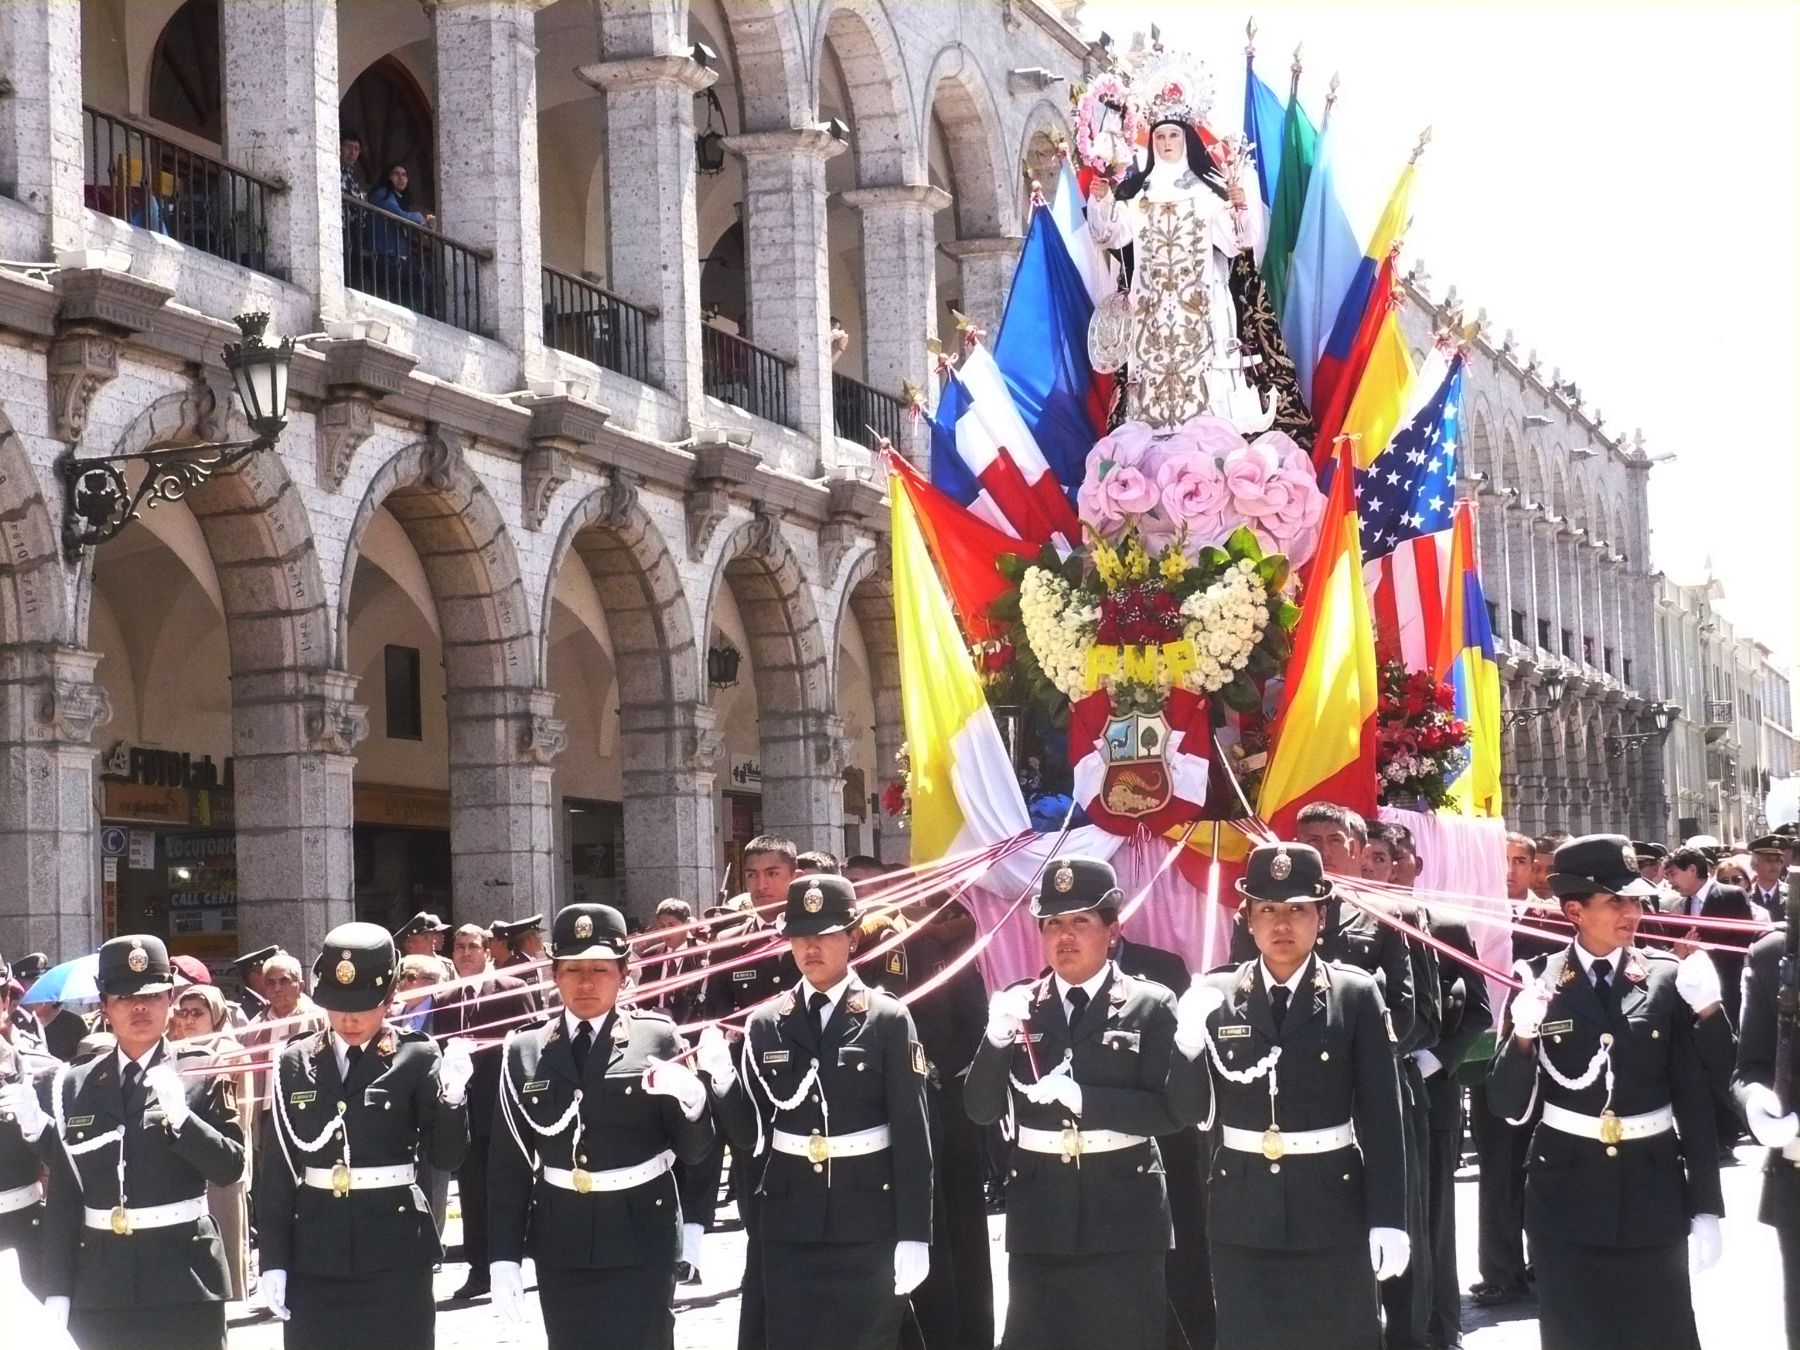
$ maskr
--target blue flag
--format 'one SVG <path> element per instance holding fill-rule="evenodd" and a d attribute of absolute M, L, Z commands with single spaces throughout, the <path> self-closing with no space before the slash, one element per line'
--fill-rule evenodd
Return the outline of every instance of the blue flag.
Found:
<path fill-rule="evenodd" d="M 1283 127 L 1286 112 L 1284 102 L 1255 74 L 1252 57 L 1246 59 L 1243 132 L 1252 143 L 1258 174 L 1260 194 L 1265 210 L 1272 206 L 1281 163 Z"/>

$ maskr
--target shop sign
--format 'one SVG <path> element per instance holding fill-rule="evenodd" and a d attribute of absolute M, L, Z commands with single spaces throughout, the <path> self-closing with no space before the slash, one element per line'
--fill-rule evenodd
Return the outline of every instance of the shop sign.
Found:
<path fill-rule="evenodd" d="M 734 787 L 751 788 L 760 788 L 762 781 L 762 774 L 759 761 L 750 758 L 734 759 L 730 769 L 730 782 Z"/>
<path fill-rule="evenodd" d="M 187 825 L 191 819 L 190 797 L 185 788 L 149 787 L 114 781 L 103 782 L 102 814 L 108 821 L 116 821 Z"/>
<path fill-rule="evenodd" d="M 102 777 L 149 787 L 165 787 L 202 790 L 231 789 L 233 785 L 233 761 L 229 756 L 224 759 L 222 768 L 214 763 L 210 755 L 194 755 L 188 752 L 131 745 L 122 741 L 113 746 L 102 759 Z"/>
<path fill-rule="evenodd" d="M 448 793 L 436 790 L 356 784 L 353 790 L 353 815 L 356 824 L 431 829 L 448 829 L 450 825 L 450 803 Z"/>

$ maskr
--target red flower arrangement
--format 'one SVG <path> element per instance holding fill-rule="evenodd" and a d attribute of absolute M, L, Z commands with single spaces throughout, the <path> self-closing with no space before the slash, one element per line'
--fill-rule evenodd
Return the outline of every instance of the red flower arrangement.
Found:
<path fill-rule="evenodd" d="M 910 757 L 908 748 L 903 744 L 896 756 L 898 776 L 883 785 L 880 798 L 882 810 L 902 825 L 906 824 L 910 813 Z"/>
<path fill-rule="evenodd" d="M 1447 804 L 1449 786 L 1467 761 L 1468 724 L 1456 716 L 1453 687 L 1423 672 L 1409 672 L 1401 662 L 1385 661 L 1380 668 L 1377 751 L 1380 798 L 1383 804 L 1410 805 L 1417 803 L 1433 811 Z"/>
<path fill-rule="evenodd" d="M 1101 600 L 1095 638 L 1098 643 L 1119 646 L 1131 645 L 1154 646 L 1182 639 L 1184 621 L 1179 600 L 1166 586 L 1143 582 L 1124 586 L 1110 592 Z"/>

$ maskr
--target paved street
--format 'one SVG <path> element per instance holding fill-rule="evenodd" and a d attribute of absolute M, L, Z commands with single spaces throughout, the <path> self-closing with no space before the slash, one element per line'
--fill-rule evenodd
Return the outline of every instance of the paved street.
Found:
<path fill-rule="evenodd" d="M 1725 1170 L 1725 1259 L 1695 1284 L 1703 1346 L 1771 1350 L 1783 1343 L 1778 1258 L 1772 1232 L 1755 1221 L 1762 1149 L 1739 1149 L 1740 1165 Z M 717 1350 L 734 1345 L 744 1238 L 736 1228 L 708 1236 L 702 1285 L 680 1291 L 676 1343 L 679 1350 Z M 470 1304 L 439 1304 L 439 1343 L 447 1347 L 542 1345 L 542 1332 L 535 1315 L 526 1327 L 504 1324 L 486 1299 Z M 1523 1350 L 1537 1345 L 1534 1303 L 1527 1302 L 1487 1312 L 1465 1306 L 1466 1350 Z M 1471 1171 L 1458 1184 L 1459 1247 L 1462 1288 L 1474 1283 L 1476 1185 Z M 231 1345 L 249 1350 L 278 1350 L 281 1333 L 273 1321 L 250 1322 L 248 1310 L 234 1304 Z M 990 1223 L 997 1292 L 1004 1299 L 1003 1221 L 996 1216 Z M 440 1299 L 447 1298 L 465 1279 L 466 1267 L 452 1261 L 436 1279 Z M 459 1240 L 453 1221 L 448 1240 Z"/>

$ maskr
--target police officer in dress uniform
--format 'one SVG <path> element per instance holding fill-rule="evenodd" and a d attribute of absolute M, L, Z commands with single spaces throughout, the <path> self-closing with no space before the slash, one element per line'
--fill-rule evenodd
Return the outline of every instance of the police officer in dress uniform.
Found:
<path fill-rule="evenodd" d="M 442 956 L 443 936 L 452 930 L 437 914 L 421 910 L 413 916 L 393 934 L 402 955 Z"/>
<path fill-rule="evenodd" d="M 1788 839 L 1783 835 L 1770 833 L 1752 840 L 1749 846 L 1752 874 L 1750 884 L 1745 888 L 1747 897 L 1752 904 L 1761 906 L 1772 922 L 1781 923 L 1785 920 L 1786 898 L 1782 877 L 1786 864 Z"/>
<path fill-rule="evenodd" d="M 1541 1341 L 1545 1350 L 1606 1350 L 1610 1347 L 1699 1347 L 1689 1287 L 1689 1237 L 1697 1270 L 1718 1259 L 1722 1209 L 1716 1141 L 1705 1068 L 1705 1038 L 1727 1034 L 1716 973 L 1702 953 L 1683 961 L 1632 947 L 1644 897 L 1655 889 L 1639 876 L 1635 851 L 1623 835 L 1592 835 L 1569 840 L 1556 849 L 1547 881 L 1575 932 L 1575 941 L 1557 953 L 1514 966 L 1525 987 L 1511 1001 L 1488 1078 L 1489 1107 L 1514 1122 L 1526 1118 L 1541 1098 L 1542 1116 L 1533 1133 L 1526 1166 L 1525 1221 L 1536 1273 Z"/>
<path fill-rule="evenodd" d="M 1010 1350 L 1162 1350 L 1168 1331 L 1164 1264 L 1172 1238 L 1162 1156 L 1155 1140 L 1197 1120 L 1172 1112 L 1167 1091 L 1176 999 L 1164 986 L 1121 972 L 1110 959 L 1122 896 L 1111 865 L 1103 861 L 1068 856 L 1048 862 L 1032 905 L 1050 975 L 1012 984 L 990 999 L 988 1024 L 965 1083 L 966 1109 L 984 1126 L 1007 1118 L 1014 1130 L 1006 1193 L 1009 1296 L 1002 1345 Z"/>
<path fill-rule="evenodd" d="M 261 978 L 264 964 L 279 952 L 279 946 L 269 945 L 239 955 L 230 963 L 238 972 L 242 986 L 242 992 L 236 1003 L 246 1021 L 253 1020 L 268 1007 L 268 1001 L 261 991 Z"/>
<path fill-rule="evenodd" d="M 669 1350 L 673 1343 L 673 1302 L 682 1218 L 673 1166 L 705 1156 L 715 1140 L 705 1089 L 696 1073 L 678 1061 L 688 1050 L 673 1021 L 661 1012 L 626 1006 L 618 1000 L 628 972 L 629 940 L 623 915 L 609 905 L 579 904 L 560 909 L 552 924 L 552 972 L 563 1006 L 547 1024 L 507 1036 L 488 1166 L 490 1278 L 496 1303 L 507 1319 L 523 1319 L 523 1259 L 529 1254 L 536 1262 L 540 1304 L 550 1350 L 598 1343 L 624 1350 Z"/>
<path fill-rule="evenodd" d="M 1375 980 L 1358 968 L 1324 959 L 1315 946 L 1332 888 L 1317 850 L 1302 844 L 1274 843 L 1253 848 L 1238 887 L 1258 958 L 1205 977 L 1182 998 L 1169 1094 L 1176 1113 L 1217 1125 L 1218 1143 L 1209 1166 L 1209 1225 L 1220 1350 L 1328 1345 L 1335 1350 L 1374 1350 L 1382 1345 L 1377 1286 L 1403 1272 L 1410 1256 L 1404 1187 L 1404 1138 L 1392 1023 Z"/>
<path fill-rule="evenodd" d="M 490 940 L 503 948 L 494 952 L 494 963 L 497 969 L 504 970 L 512 966 L 525 965 L 542 958 L 543 918 L 541 914 L 535 914 L 516 920 L 494 920 L 489 927 Z"/>
<path fill-rule="evenodd" d="M 1782 1265 L 1788 1350 L 1800 1350 L 1800 1141 L 1800 1120 L 1791 1108 L 1785 1111 L 1774 1090 L 1777 1055 L 1777 1016 L 1785 933 L 1779 931 L 1764 936 L 1751 947 L 1744 977 L 1736 1069 L 1733 1080 L 1734 1094 L 1744 1112 L 1752 1137 L 1770 1149 L 1765 1165 L 1758 1219 L 1776 1230 Z M 1799 1042 L 1789 1049 L 1800 1058 Z"/>
<path fill-rule="evenodd" d="M 82 1350 L 130 1347 L 134 1350 L 188 1350 L 225 1346 L 225 1307 L 231 1285 L 225 1254 L 208 1207 L 206 1185 L 231 1186 L 243 1173 L 245 1153 L 232 1075 L 186 1075 L 180 1070 L 205 1066 L 208 1050 L 179 1051 L 165 1038 L 172 1009 L 173 974 L 164 942 L 152 935 L 128 935 L 109 940 L 99 950 L 96 983 L 116 1046 L 40 1082 L 40 1094 L 62 1148 L 51 1173 L 44 1243 L 46 1306 L 67 1314 L 70 1333 Z M 35 1123 L 20 1117 L 21 1130 L 29 1135 Z"/>
<path fill-rule="evenodd" d="M 330 1029 L 289 1038 L 271 1075 L 258 1182 L 258 1244 L 265 1302 L 284 1321 L 287 1350 L 340 1350 L 342 1346 L 429 1347 L 435 1342 L 432 1266 L 442 1258 L 436 1227 L 417 1178 L 417 1163 L 452 1171 L 460 1164 L 470 1139 L 465 1096 L 473 1068 L 468 1041 L 452 1040 L 443 1053 L 426 1034 L 383 1026 L 399 965 L 394 942 L 381 926 L 355 921 L 329 931 L 314 966 L 314 1000 L 325 1010 Z"/>
<path fill-rule="evenodd" d="M 929 1140 L 925 1054 L 906 1008 L 895 997 L 866 985 L 850 967 L 850 929 L 857 921 L 854 885 L 839 875 L 814 874 L 793 879 L 776 929 L 788 940 L 802 979 L 777 1001 L 752 1013 L 735 1066 L 724 1036 L 713 1026 L 701 1035 L 700 1062 L 713 1084 L 721 1121 L 755 1185 L 763 1251 L 762 1272 L 767 1341 L 772 1350 L 893 1350 L 899 1341 L 904 1302 L 928 1273 L 935 1167 Z"/>
<path fill-rule="evenodd" d="M 45 1128 L 47 1121 L 38 1101 L 39 1083 L 53 1077 L 59 1061 L 4 1022 L 12 999 L 0 996 L 0 1251 L 17 1250 L 24 1284 L 35 1296 L 44 1297 L 42 1252 L 45 1191 L 40 1179 L 41 1168 L 50 1164 L 57 1150 L 55 1137 Z M 29 1120 L 31 1132 L 29 1139 L 23 1122 Z"/>

